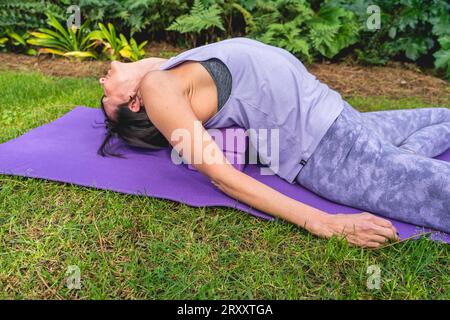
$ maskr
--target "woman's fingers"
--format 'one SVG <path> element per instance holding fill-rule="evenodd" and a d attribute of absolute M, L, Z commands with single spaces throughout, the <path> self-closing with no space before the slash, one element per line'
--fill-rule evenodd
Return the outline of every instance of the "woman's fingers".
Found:
<path fill-rule="evenodd" d="M 365 241 L 353 239 L 349 239 L 349 244 L 350 246 L 368 248 L 379 248 L 386 244 L 386 241 L 382 241 L 380 238 L 378 243 L 378 241 L 367 240 Z M 384 238 L 383 238 L 383 239 L 387 240 Z"/>
<path fill-rule="evenodd" d="M 366 213 L 370 220 L 372 222 L 378 227 L 376 228 L 375 229 L 376 233 L 386 237 L 393 240 L 399 240 L 398 233 L 396 229 L 391 222 L 392 221 L 375 216 L 376 215 Z"/>
<path fill-rule="evenodd" d="M 331 234 L 344 234 L 349 244 L 369 248 L 379 248 L 387 244 L 391 240 L 399 241 L 399 239 L 395 228 L 390 221 L 377 217 L 369 213 L 363 213 L 359 215 L 345 215 L 345 214 L 333 216 L 330 221 L 332 222 L 331 229 L 332 230 Z"/>
<path fill-rule="evenodd" d="M 374 228 L 373 229 L 375 233 L 376 234 L 383 237 L 387 239 L 398 240 L 399 240 L 395 228 L 384 227 L 374 224 Z"/>
<path fill-rule="evenodd" d="M 379 244 L 384 244 L 388 242 L 389 240 L 389 238 L 381 235 L 373 235 L 372 237 L 371 235 L 369 242 L 375 242 Z"/>
<path fill-rule="evenodd" d="M 371 232 L 359 232 L 357 233 L 351 233 L 346 235 L 347 240 L 352 244 L 360 246 L 365 247 L 371 244 L 370 247 L 379 247 L 388 243 L 389 241 L 389 237 L 388 237 Z"/>
<path fill-rule="evenodd" d="M 382 243 L 376 242 L 368 242 L 365 246 L 365 247 L 370 248 L 378 248 L 382 246 Z"/>
<path fill-rule="evenodd" d="M 381 226 L 388 228 L 394 228 L 392 224 L 389 220 L 385 219 L 372 215 L 371 220 L 378 225 Z"/>

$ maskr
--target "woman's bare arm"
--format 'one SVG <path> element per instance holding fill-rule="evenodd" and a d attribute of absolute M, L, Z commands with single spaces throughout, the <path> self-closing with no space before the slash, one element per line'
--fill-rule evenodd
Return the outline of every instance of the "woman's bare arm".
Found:
<path fill-rule="evenodd" d="M 236 199 L 254 208 L 292 223 L 308 230 L 314 229 L 312 225 L 323 223 L 329 215 L 325 212 L 305 204 L 289 197 L 266 185 L 242 172 L 233 168 L 229 168 L 224 166 L 224 168 L 212 175 L 212 183 L 216 185 L 219 189 L 231 197 Z"/>
<path fill-rule="evenodd" d="M 181 86 L 174 75 L 164 71 L 149 72 L 143 79 L 139 90 L 144 101 L 147 113 L 154 124 L 185 160 L 192 164 L 196 169 L 210 178 L 212 183 L 227 195 L 261 211 L 295 224 L 317 235 L 325 237 L 342 234 L 353 244 L 375 247 L 383 243 L 390 238 L 395 239 L 395 231 L 389 221 L 368 214 L 352 215 L 331 215 L 289 197 L 245 174 L 237 170 L 231 165 L 201 124 L 200 129 L 195 135 L 195 123 L 199 122 L 192 110 L 187 96 L 182 91 Z M 182 129 L 189 133 L 191 150 L 180 150 L 180 141 L 174 138 L 173 132 Z M 210 153 L 204 151 L 213 148 L 214 152 Z M 201 159 L 200 163 L 195 163 L 194 159 Z M 200 150 L 193 147 L 201 145 Z M 202 141 L 202 137 L 208 138 Z"/>

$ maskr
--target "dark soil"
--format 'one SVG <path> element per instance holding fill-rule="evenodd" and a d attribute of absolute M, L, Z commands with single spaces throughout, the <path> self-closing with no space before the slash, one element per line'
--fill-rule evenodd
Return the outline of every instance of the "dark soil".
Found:
<path fill-rule="evenodd" d="M 314 64 L 309 69 L 317 78 L 339 92 L 344 98 L 355 97 L 372 97 L 405 98 L 418 97 L 424 101 L 433 104 L 450 103 L 450 84 L 446 81 L 436 77 L 422 73 L 419 69 L 413 69 L 409 66 L 398 63 L 387 66 L 360 66 L 341 64 Z"/>

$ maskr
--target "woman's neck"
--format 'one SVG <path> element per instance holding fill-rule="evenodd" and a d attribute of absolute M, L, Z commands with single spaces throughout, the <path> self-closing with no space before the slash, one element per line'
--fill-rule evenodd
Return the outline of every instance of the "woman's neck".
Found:
<path fill-rule="evenodd" d="M 147 58 L 132 63 L 128 63 L 127 66 L 128 68 L 126 74 L 127 80 L 126 82 L 131 84 L 131 87 L 135 88 L 139 86 L 140 82 L 147 73 L 153 71 L 158 70 L 163 63 L 167 61 L 167 59 L 159 58 Z"/>
<path fill-rule="evenodd" d="M 166 62 L 169 59 L 159 58 L 148 58 L 137 61 L 134 66 L 136 71 L 141 77 L 142 78 L 146 74 L 151 71 L 158 70 L 162 64 Z"/>

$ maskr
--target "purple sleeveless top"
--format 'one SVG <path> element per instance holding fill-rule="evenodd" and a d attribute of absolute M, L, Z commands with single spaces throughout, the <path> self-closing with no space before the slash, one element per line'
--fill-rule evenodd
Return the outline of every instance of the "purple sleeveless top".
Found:
<path fill-rule="evenodd" d="M 250 148 L 254 148 L 262 162 L 268 166 L 275 174 L 292 184 L 300 171 L 310 157 L 329 128 L 343 109 L 343 100 L 338 93 L 316 79 L 295 56 L 283 49 L 248 38 L 236 37 L 205 45 L 185 51 L 170 59 L 160 66 L 160 70 L 167 70 L 187 60 L 200 61 L 218 57 L 228 68 L 232 76 L 232 87 L 230 96 L 222 108 L 207 121 L 203 125 L 205 129 L 238 126 L 247 129 L 254 129 L 256 134 L 249 133 Z M 271 143 L 271 134 L 260 134 L 258 129 L 279 129 L 278 159 L 274 160 Z"/>

